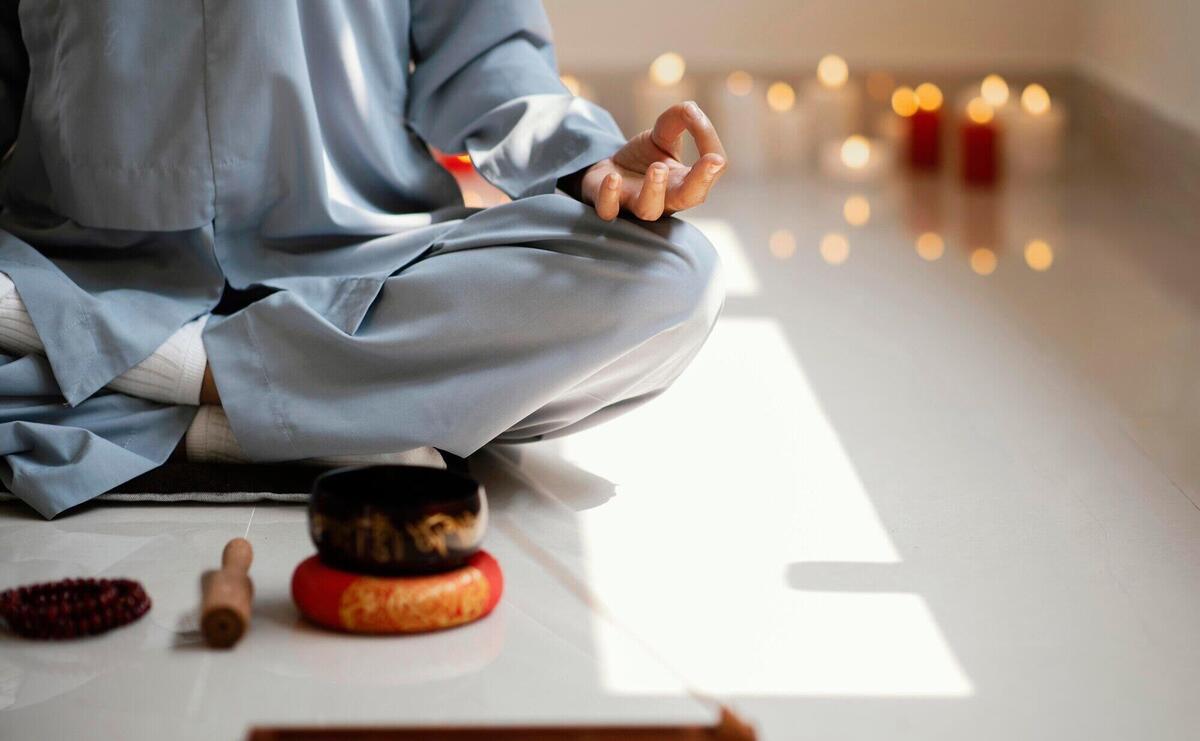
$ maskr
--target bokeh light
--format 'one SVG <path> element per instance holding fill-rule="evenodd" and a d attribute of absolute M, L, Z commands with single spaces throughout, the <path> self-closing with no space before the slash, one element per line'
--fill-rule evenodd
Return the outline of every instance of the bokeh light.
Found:
<path fill-rule="evenodd" d="M 922 110 L 929 111 L 934 111 L 941 107 L 944 97 L 942 92 L 939 87 L 931 83 L 927 82 L 918 86 L 915 90 L 918 105 Z"/>
<path fill-rule="evenodd" d="M 773 110 L 779 112 L 784 112 L 792 109 L 795 103 L 796 97 L 795 91 L 791 85 L 782 81 L 773 82 L 768 88 L 767 93 L 767 102 L 769 107 Z"/>
<path fill-rule="evenodd" d="M 846 222 L 852 226 L 861 226 L 865 224 L 869 221 L 871 213 L 870 204 L 867 198 L 861 195 L 852 195 L 844 202 L 843 209 L 843 215 Z"/>
<path fill-rule="evenodd" d="M 966 109 L 966 116 L 973 122 L 977 124 L 986 124 L 993 120 L 994 116 L 994 111 L 992 106 L 981 97 L 976 97 L 969 102 Z"/>
<path fill-rule="evenodd" d="M 912 88 L 905 86 L 901 86 L 894 91 L 891 97 L 892 110 L 899 115 L 905 117 L 911 117 L 919 108 L 917 95 Z"/>
<path fill-rule="evenodd" d="M 778 259 L 786 259 L 791 257 L 795 253 L 797 246 L 795 236 L 790 230 L 784 229 L 780 229 L 771 233 L 768 242 L 768 247 L 771 254 Z"/>
<path fill-rule="evenodd" d="M 855 170 L 860 170 L 866 167 L 870 160 L 871 150 L 869 141 L 861 135 L 852 135 L 843 142 L 841 149 L 841 161 L 848 167 Z"/>
<path fill-rule="evenodd" d="M 750 74 L 742 70 L 736 70 L 728 75 L 726 79 L 726 87 L 729 92 L 736 96 L 743 97 L 748 95 L 752 92 L 754 80 Z"/>
<path fill-rule="evenodd" d="M 1007 103 L 1010 96 L 1010 91 L 1007 83 L 1004 78 L 997 74 L 990 74 L 983 79 L 980 88 L 980 94 L 984 101 L 994 108 L 999 108 L 1003 106 Z"/>
<path fill-rule="evenodd" d="M 848 259 L 850 248 L 849 243 L 845 236 L 839 233 L 829 233 L 824 235 L 820 243 L 819 249 L 822 259 L 830 265 L 840 265 Z"/>
<path fill-rule="evenodd" d="M 1053 263 L 1054 257 L 1053 251 L 1050 245 L 1045 241 L 1041 239 L 1033 239 L 1027 243 L 1024 249 L 1024 257 L 1027 264 L 1031 269 L 1039 272 L 1043 272 L 1049 269 Z"/>
<path fill-rule="evenodd" d="M 925 232 L 918 236 L 915 243 L 916 251 L 921 258 L 927 261 L 937 261 L 944 253 L 945 246 L 943 238 L 937 232 Z"/>
<path fill-rule="evenodd" d="M 560 77 L 562 83 L 572 95 L 577 97 L 581 95 L 582 86 L 580 80 L 574 76 L 569 74 L 565 74 Z"/>
<path fill-rule="evenodd" d="M 977 248 L 970 254 L 970 267 L 976 273 L 982 276 L 986 276 L 992 274 L 996 269 L 998 261 L 995 252 L 988 248 Z"/>
<path fill-rule="evenodd" d="M 844 86 L 848 78 L 848 65 L 842 57 L 834 54 L 829 54 L 820 59 L 817 69 L 817 76 L 822 85 L 830 89 L 837 89 Z"/>
<path fill-rule="evenodd" d="M 661 86 L 667 86 L 676 84 L 682 79 L 686 70 L 686 64 L 684 58 L 679 54 L 672 51 L 659 55 L 650 65 L 650 77 L 653 82 Z"/>
<path fill-rule="evenodd" d="M 1051 100 L 1048 92 L 1044 86 L 1034 83 L 1025 87 L 1021 96 L 1021 104 L 1025 111 L 1036 116 L 1042 115 L 1048 112 L 1051 107 Z"/>

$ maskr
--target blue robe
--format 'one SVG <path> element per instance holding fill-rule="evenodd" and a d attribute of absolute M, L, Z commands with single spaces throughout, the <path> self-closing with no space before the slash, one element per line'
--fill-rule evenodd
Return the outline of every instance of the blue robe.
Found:
<path fill-rule="evenodd" d="M 243 296 L 243 305 L 210 319 L 203 338 L 226 412 L 243 451 L 254 460 L 291 460 L 322 455 L 389 452 L 430 444 L 464 456 L 492 439 L 526 440 L 577 429 L 660 393 L 699 348 L 721 305 L 716 259 L 706 239 L 682 221 L 604 223 L 589 207 L 554 191 L 560 179 L 612 154 L 626 140 L 605 110 L 566 92 L 556 72 L 549 28 L 539 3 L 519 0 L 395 0 L 388 2 L 7 2 L 0 15 L 0 271 L 11 276 L 45 346 L 45 356 L 0 356 L 0 482 L 48 517 L 164 462 L 183 435 L 196 408 L 153 403 L 106 390 L 105 385 L 148 355 L 181 325 L 218 307 L 223 295 Z M 463 209 L 459 188 L 431 156 L 428 147 L 469 153 L 479 173 L 516 200 L 482 212 Z"/>

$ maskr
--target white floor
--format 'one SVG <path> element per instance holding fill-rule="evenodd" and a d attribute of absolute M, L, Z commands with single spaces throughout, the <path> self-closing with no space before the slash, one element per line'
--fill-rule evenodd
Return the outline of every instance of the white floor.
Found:
<path fill-rule="evenodd" d="M 712 714 L 686 687 L 724 699 L 759 726 L 765 739 L 1187 739 L 1200 737 L 1200 291 L 1200 254 L 1188 226 L 1131 205 L 1139 200 L 1106 177 L 1091 174 L 1061 186 L 1013 188 L 993 196 L 963 193 L 951 184 L 913 183 L 854 189 L 808 182 L 728 183 L 695 218 L 725 253 L 729 293 L 725 315 L 695 364 L 666 396 L 616 422 L 567 439 L 487 452 L 472 462 L 490 490 L 496 515 L 488 544 L 506 570 L 507 593 L 496 613 L 481 624 L 422 638 L 366 639 L 323 633 L 298 621 L 287 596 L 289 570 L 310 551 L 300 507 L 90 507 L 47 523 L 17 505 L 0 506 L 0 587 L 74 574 L 122 575 L 141 579 L 156 603 L 147 620 L 103 638 L 55 645 L 0 639 L 0 738 L 240 738 L 253 723 L 591 722 L 704 721 Z M 224 540 L 243 533 L 258 549 L 256 624 L 235 651 L 215 654 L 199 646 L 193 615 L 199 571 L 214 564 Z M 1046 241 L 1054 255 L 1049 271 L 1031 270 L 1022 251 L 1033 238 Z M 919 257 L 913 240 L 925 230 L 939 233 L 945 248 L 935 261 Z M 842 206 L 855 193 L 870 202 L 868 223 L 849 227 Z M 994 273 L 975 273 L 970 254 L 984 246 L 996 257 Z"/>

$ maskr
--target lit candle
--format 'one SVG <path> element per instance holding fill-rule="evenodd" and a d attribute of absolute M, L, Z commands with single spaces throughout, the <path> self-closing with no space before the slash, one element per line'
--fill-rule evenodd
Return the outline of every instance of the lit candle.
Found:
<path fill-rule="evenodd" d="M 797 102 L 795 92 L 791 85 L 782 81 L 776 81 L 767 87 L 765 99 L 767 109 L 766 118 L 766 139 L 770 169 L 777 172 L 793 172 L 804 165 L 808 156 L 809 120 L 807 113 Z"/>
<path fill-rule="evenodd" d="M 1008 103 L 1010 96 L 1009 86 L 1002 76 L 995 74 L 990 74 L 982 80 L 980 87 L 980 97 L 994 110 L 999 110 Z"/>
<path fill-rule="evenodd" d="M 773 134 L 768 134 L 766 121 L 767 111 L 762 87 L 748 72 L 738 70 L 731 73 L 717 84 L 710 97 L 713 102 L 711 116 L 729 156 L 731 173 L 756 175 L 764 170 Z"/>
<path fill-rule="evenodd" d="M 818 152 L 823 153 L 824 146 L 829 142 L 840 142 L 859 129 L 861 97 L 857 88 L 849 84 L 849 70 L 845 60 L 836 55 L 830 54 L 822 58 L 818 64 L 816 77 L 805 84 L 804 93 L 804 102 L 810 118 L 811 139 Z"/>
<path fill-rule="evenodd" d="M 964 179 L 968 184 L 987 185 L 994 184 L 997 178 L 998 134 L 994 119 L 994 109 L 981 96 L 970 101 L 966 108 L 966 114 L 961 127 L 961 171 Z"/>
<path fill-rule="evenodd" d="M 650 65 L 648 75 L 637 81 L 634 92 L 636 125 L 639 131 L 652 128 L 659 115 L 674 104 L 695 99 L 695 86 L 692 80 L 686 76 L 686 63 L 682 56 L 673 52 L 667 52 L 657 57 Z"/>
<path fill-rule="evenodd" d="M 1059 170 L 1062 162 L 1066 121 L 1066 115 L 1059 104 L 1052 102 L 1047 90 L 1042 85 L 1030 84 L 1021 93 L 1019 109 L 1002 119 L 1005 129 L 1005 163 L 1007 171 L 1017 177 L 1035 177 L 1051 175 Z"/>
<path fill-rule="evenodd" d="M 908 141 L 909 164 L 915 169 L 924 170 L 934 170 L 939 166 L 941 145 L 940 134 L 941 107 L 943 102 L 943 94 L 937 86 L 927 82 L 918 86 L 910 98 L 902 94 L 902 110 L 910 110 L 908 117 L 910 123 Z"/>
<path fill-rule="evenodd" d="M 861 135 L 853 135 L 840 142 L 827 142 L 821 147 L 820 166 L 823 173 L 832 178 L 847 182 L 865 182 L 877 179 L 891 171 L 894 159 L 894 152 L 886 143 L 878 139 L 869 139 Z"/>

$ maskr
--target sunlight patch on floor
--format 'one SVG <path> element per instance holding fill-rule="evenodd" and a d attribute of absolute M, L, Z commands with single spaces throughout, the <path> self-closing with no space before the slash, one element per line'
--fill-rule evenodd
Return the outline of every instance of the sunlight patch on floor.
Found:
<path fill-rule="evenodd" d="M 918 594 L 802 591 L 786 583 L 787 566 L 794 563 L 894 564 L 901 561 L 864 487 L 779 324 L 772 319 L 724 318 L 696 362 L 672 389 L 654 402 L 618 420 L 554 443 L 565 460 L 615 484 L 617 495 L 603 506 L 579 513 L 590 584 L 619 618 L 692 683 L 709 692 L 770 695 L 964 696 L 973 690 L 923 598 Z M 635 661 L 608 647 L 605 630 L 597 629 L 604 683 L 613 692 L 637 694 L 662 690 Z"/>
<path fill-rule="evenodd" d="M 688 222 L 702 231 L 712 244 L 721 259 L 725 278 L 726 294 L 731 297 L 752 296 L 758 294 L 761 286 L 747 255 L 744 245 L 732 223 L 726 219 L 706 218 L 689 218 Z"/>

